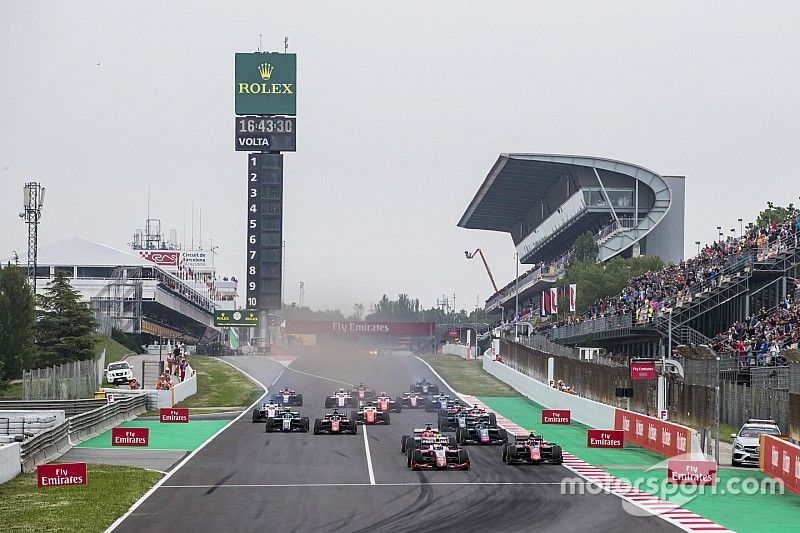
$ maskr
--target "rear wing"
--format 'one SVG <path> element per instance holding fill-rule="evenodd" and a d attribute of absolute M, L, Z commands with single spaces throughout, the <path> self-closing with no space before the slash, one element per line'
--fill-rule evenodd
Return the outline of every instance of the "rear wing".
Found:
<path fill-rule="evenodd" d="M 438 437 L 425 437 L 421 438 L 421 444 L 449 444 L 450 442 L 449 437 L 440 436 Z"/>
<path fill-rule="evenodd" d="M 426 428 L 414 428 L 413 431 L 414 434 L 418 434 L 423 432 L 426 431 L 433 431 L 439 433 L 439 431 L 438 427 L 434 427 L 432 425 L 430 429 Z"/>

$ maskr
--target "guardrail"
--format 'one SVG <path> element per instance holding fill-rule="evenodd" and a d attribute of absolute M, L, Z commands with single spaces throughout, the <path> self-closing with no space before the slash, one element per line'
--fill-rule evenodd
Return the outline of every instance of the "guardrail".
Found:
<path fill-rule="evenodd" d="M 26 401 L 20 400 L 0 401 L 0 411 L 5 410 L 63 410 L 66 417 L 74 416 L 87 411 L 95 409 L 106 404 L 106 400 L 102 399 L 81 399 L 79 400 L 34 400 Z"/>
<path fill-rule="evenodd" d="M 120 399 L 114 402 L 107 403 L 102 399 L 103 406 L 72 416 L 61 424 L 49 430 L 40 433 L 21 444 L 20 451 L 23 472 L 32 471 L 36 465 L 51 461 L 65 452 L 75 443 L 100 433 L 105 430 L 146 411 L 146 394 L 139 394 L 135 396 Z"/>
<path fill-rule="evenodd" d="M 592 320 L 588 320 L 580 323 L 563 326 L 549 330 L 550 337 L 556 339 L 569 338 L 582 335 L 617 329 L 630 328 L 632 325 L 632 314 L 626 314 L 618 316 L 605 317 Z"/>

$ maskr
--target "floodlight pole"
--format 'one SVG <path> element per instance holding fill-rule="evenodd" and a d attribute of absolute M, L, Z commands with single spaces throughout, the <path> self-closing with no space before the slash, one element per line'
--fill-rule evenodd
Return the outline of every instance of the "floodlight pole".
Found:
<path fill-rule="evenodd" d="M 41 216 L 41 212 L 43 205 L 45 189 L 37 182 L 27 182 L 23 188 L 23 209 L 19 215 L 25 222 L 28 226 L 28 253 L 27 272 L 31 285 L 34 296 L 36 295 L 37 279 L 36 272 L 38 253 L 38 226 Z"/>

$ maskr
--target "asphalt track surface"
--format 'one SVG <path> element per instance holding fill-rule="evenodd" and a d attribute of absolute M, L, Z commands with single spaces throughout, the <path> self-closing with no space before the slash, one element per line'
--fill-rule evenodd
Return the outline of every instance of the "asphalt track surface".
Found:
<path fill-rule="evenodd" d="M 265 433 L 263 423 L 253 424 L 249 412 L 230 426 L 180 468 L 114 530 L 121 532 L 163 531 L 165 523 L 172 531 L 299 532 L 389 532 L 584 531 L 601 532 L 680 531 L 660 518 L 626 515 L 618 497 L 609 494 L 561 495 L 560 481 L 575 476 L 560 465 L 508 466 L 501 462 L 501 447 L 469 446 L 471 470 L 411 472 L 400 449 L 401 436 L 437 418 L 423 410 L 407 410 L 391 416 L 391 426 L 368 426 L 368 455 L 362 425 L 357 435 L 329 435 Z M 304 355 L 292 361 L 289 369 L 265 358 L 239 357 L 226 359 L 251 375 L 273 390 L 285 384 L 304 394 L 304 406 L 298 410 L 312 419 L 324 415 L 324 398 L 338 387 L 361 382 L 395 396 L 408 389 L 412 381 L 425 377 L 438 382 L 427 367 L 409 355 L 371 357 L 342 350 Z"/>

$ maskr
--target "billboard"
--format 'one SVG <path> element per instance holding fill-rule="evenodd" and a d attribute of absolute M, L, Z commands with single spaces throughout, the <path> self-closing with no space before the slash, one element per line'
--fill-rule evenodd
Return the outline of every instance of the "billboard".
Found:
<path fill-rule="evenodd" d="M 352 321 L 320 321 L 286 320 L 286 334 L 308 334 L 347 335 L 351 334 L 362 335 L 432 336 L 435 332 L 435 323 L 431 322 L 374 322 Z"/>
<path fill-rule="evenodd" d="M 691 430 L 687 427 L 655 418 L 621 409 L 615 409 L 615 429 L 621 430 L 625 435 L 625 440 L 655 452 L 667 458 L 692 452 Z"/>
<path fill-rule="evenodd" d="M 235 134 L 236 140 L 235 151 L 296 151 L 296 118 L 289 117 L 240 116 L 235 118 Z"/>
<path fill-rule="evenodd" d="M 235 53 L 235 114 L 240 115 L 296 115 L 296 54 L 288 54 L 255 52 L 257 53 Z"/>
<path fill-rule="evenodd" d="M 174 250 L 140 250 L 139 254 L 141 258 L 168 269 L 177 269 L 180 263 L 180 258 L 181 252 Z"/>
<path fill-rule="evenodd" d="M 219 327 L 257 327 L 259 324 L 259 315 L 257 310 L 243 310 L 239 311 L 227 310 L 215 310 L 214 315 L 214 326 Z"/>
<path fill-rule="evenodd" d="M 657 378 L 656 365 L 655 361 L 651 360 L 630 360 L 630 378 L 633 380 L 653 380 Z"/>

